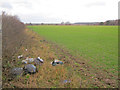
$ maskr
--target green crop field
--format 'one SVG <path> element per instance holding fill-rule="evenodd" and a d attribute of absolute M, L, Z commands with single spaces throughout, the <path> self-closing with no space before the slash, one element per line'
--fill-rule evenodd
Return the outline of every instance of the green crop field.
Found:
<path fill-rule="evenodd" d="M 69 50 L 74 55 L 78 55 L 81 57 L 82 57 L 89 61 L 87 62 L 94 66 L 98 65 L 99 66 L 104 66 L 101 68 L 108 70 L 110 70 L 110 72 L 115 73 L 117 76 L 118 64 L 118 27 L 116 26 L 63 26 L 47 25 L 43 25 L 41 26 L 29 26 L 27 27 L 38 33 L 42 37 L 43 37 L 47 40 L 54 42 L 62 46 L 63 46 Z"/>

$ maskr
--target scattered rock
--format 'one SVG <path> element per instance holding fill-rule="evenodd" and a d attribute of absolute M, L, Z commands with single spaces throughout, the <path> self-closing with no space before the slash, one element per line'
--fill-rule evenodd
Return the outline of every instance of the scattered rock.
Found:
<path fill-rule="evenodd" d="M 34 62 L 34 58 L 28 58 L 28 56 L 25 60 L 28 62 L 26 63 L 30 63 Z"/>
<path fill-rule="evenodd" d="M 58 61 L 60 62 L 58 63 L 62 65 L 64 63 L 62 61 Z"/>
<path fill-rule="evenodd" d="M 39 56 L 37 59 L 38 60 L 42 63 L 43 63 L 43 58 L 42 60 Z"/>
<path fill-rule="evenodd" d="M 34 62 L 34 58 L 29 58 L 28 61 L 28 63 L 30 63 Z"/>
<path fill-rule="evenodd" d="M 61 64 L 62 66 L 63 62 L 59 60 L 54 60 L 54 61 L 50 63 L 54 66 L 56 66 L 57 64 Z"/>
<path fill-rule="evenodd" d="M 25 72 L 26 75 L 28 73 L 33 74 L 37 72 L 37 68 L 32 64 L 27 64 L 27 66 L 26 64 L 24 68 L 23 68 Z"/>
<path fill-rule="evenodd" d="M 35 65 L 41 65 L 41 62 L 39 60 L 35 59 L 34 61 Z"/>
<path fill-rule="evenodd" d="M 29 58 L 27 56 L 25 60 L 29 60 Z"/>
<path fill-rule="evenodd" d="M 18 60 L 19 59 L 23 58 L 23 55 L 19 55 L 21 56 L 18 56 Z"/>
<path fill-rule="evenodd" d="M 10 72 L 10 74 L 13 76 L 11 77 L 17 76 L 21 76 L 23 73 L 23 68 L 21 68 L 15 67 L 17 68 L 13 68 Z"/>
<path fill-rule="evenodd" d="M 71 83 L 71 81 L 69 80 L 64 80 L 63 83 Z"/>
<path fill-rule="evenodd" d="M 25 64 L 29 63 L 25 60 L 22 60 L 23 65 L 24 64 Z"/>
<path fill-rule="evenodd" d="M 57 64 L 54 60 L 52 63 L 53 66 L 56 66 Z"/>
<path fill-rule="evenodd" d="M 34 60 L 35 65 L 41 65 L 43 63 L 43 59 L 42 59 L 39 57 L 35 59 Z"/>

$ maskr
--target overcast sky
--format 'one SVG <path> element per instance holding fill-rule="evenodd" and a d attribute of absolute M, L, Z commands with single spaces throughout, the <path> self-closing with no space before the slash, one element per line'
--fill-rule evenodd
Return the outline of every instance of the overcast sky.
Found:
<path fill-rule="evenodd" d="M 59 23 L 63 21 L 63 22 L 67 22 L 68 21 L 73 23 L 76 22 L 97 22 L 116 19 L 118 18 L 118 1 L 120 0 L 0 0 L 0 13 L 1 11 L 5 11 L 9 14 L 16 15 L 22 20 L 20 21 L 27 22 L 31 22 L 38 23 L 36 22 L 51 23 Z"/>

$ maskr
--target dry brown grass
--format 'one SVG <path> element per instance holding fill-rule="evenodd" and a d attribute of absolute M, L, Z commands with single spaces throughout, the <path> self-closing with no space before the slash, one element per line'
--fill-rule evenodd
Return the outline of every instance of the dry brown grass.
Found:
<path fill-rule="evenodd" d="M 23 43 L 21 47 L 16 53 L 13 57 L 12 60 L 13 62 L 9 63 L 12 65 L 11 68 L 16 66 L 19 67 L 23 67 L 24 65 L 20 63 L 22 61 L 19 59 L 17 59 L 17 56 L 21 54 L 23 54 L 26 58 L 27 56 L 30 57 L 35 58 L 39 56 L 44 60 L 44 62 L 41 66 L 37 66 L 38 70 L 39 71 L 35 74 L 31 75 L 26 75 L 17 79 L 13 79 L 15 80 L 5 82 L 3 85 L 4 88 L 12 87 L 12 88 L 16 87 L 23 88 L 70 88 L 78 88 L 103 87 L 113 87 L 101 81 L 96 77 L 99 75 L 99 71 L 97 75 L 96 73 L 95 69 L 90 66 L 80 58 L 75 57 L 73 56 L 66 50 L 45 40 L 33 31 L 27 29 L 26 28 L 25 33 L 27 36 L 26 40 Z M 53 66 L 49 63 L 55 59 L 60 59 L 62 60 L 64 64 L 62 65 Z M 64 80 L 69 80 L 72 82 L 70 83 L 63 83 Z M 27 47 L 28 51 L 26 52 L 25 50 Z M 103 75 L 102 78 L 104 78 Z"/>
<path fill-rule="evenodd" d="M 15 62 L 12 62 L 14 66 L 12 67 L 16 66 L 23 67 L 23 65 L 21 64 L 18 65 L 18 62 L 21 62 L 21 60 L 17 59 L 17 56 L 21 54 L 23 54 L 26 58 L 27 56 L 35 58 L 39 56 L 43 59 L 44 59 L 44 64 L 43 62 L 42 66 L 36 67 L 38 68 L 38 72 L 35 74 L 31 75 L 27 75 L 22 77 L 18 79 L 15 79 L 9 82 L 4 83 L 3 87 L 13 87 L 30 88 L 56 88 L 73 87 L 78 87 L 81 85 L 78 85 L 81 79 L 79 76 L 79 80 L 73 72 L 69 72 L 64 64 L 62 65 L 53 66 L 49 63 L 55 59 L 58 59 L 56 55 L 55 57 L 55 52 L 51 51 L 50 46 L 44 43 L 46 42 L 42 41 L 44 42 L 40 42 L 40 40 L 44 40 L 35 34 L 37 33 L 33 33 L 32 31 L 28 31 L 28 29 L 26 29 L 26 33 L 29 37 L 25 40 L 23 44 L 16 54 L 13 57 L 14 60 L 15 58 Z M 66 80 L 71 80 L 71 83 L 64 84 L 63 81 Z M 28 51 L 26 52 L 25 50 L 27 47 Z M 28 76 L 29 76 L 29 78 L 25 78 Z M 77 83 L 78 83 L 78 84 L 74 84 Z M 68 65 L 69 67 L 69 64 Z"/>

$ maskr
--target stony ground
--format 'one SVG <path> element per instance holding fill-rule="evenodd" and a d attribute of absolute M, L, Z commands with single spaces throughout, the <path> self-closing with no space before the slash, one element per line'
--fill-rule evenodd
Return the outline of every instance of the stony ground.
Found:
<path fill-rule="evenodd" d="M 97 67 L 97 65 L 96 68 L 94 68 L 88 64 L 88 60 L 83 59 L 83 58 L 76 55 L 76 56 L 71 55 L 68 50 L 54 43 L 48 41 L 41 37 L 36 33 L 30 30 L 26 29 L 26 33 L 27 37 L 24 41 L 20 48 L 12 58 L 12 62 L 10 62 L 6 65 L 4 65 L 4 68 L 6 68 L 3 74 L 3 87 L 6 88 L 69 88 L 67 87 L 76 88 L 109 88 L 109 87 L 113 88 L 118 86 L 117 83 L 117 79 L 118 77 L 106 71 L 101 69 L 100 71 Z M 38 72 L 34 74 L 30 75 L 28 74 L 24 76 L 18 77 L 12 80 L 9 79 L 9 72 L 11 68 L 16 67 L 23 67 L 25 66 L 21 63 L 22 59 L 18 59 L 17 56 L 22 54 L 24 57 L 28 57 L 35 58 L 39 56 L 40 57 L 44 60 L 44 63 L 42 65 L 38 66 L 37 65 L 38 71 Z M 51 62 L 56 59 L 63 61 L 64 64 L 62 65 L 53 66 L 52 67 Z M 64 80 L 71 81 L 69 82 L 64 82 Z M 28 51 L 27 51 L 24 49 L 28 49 Z"/>

